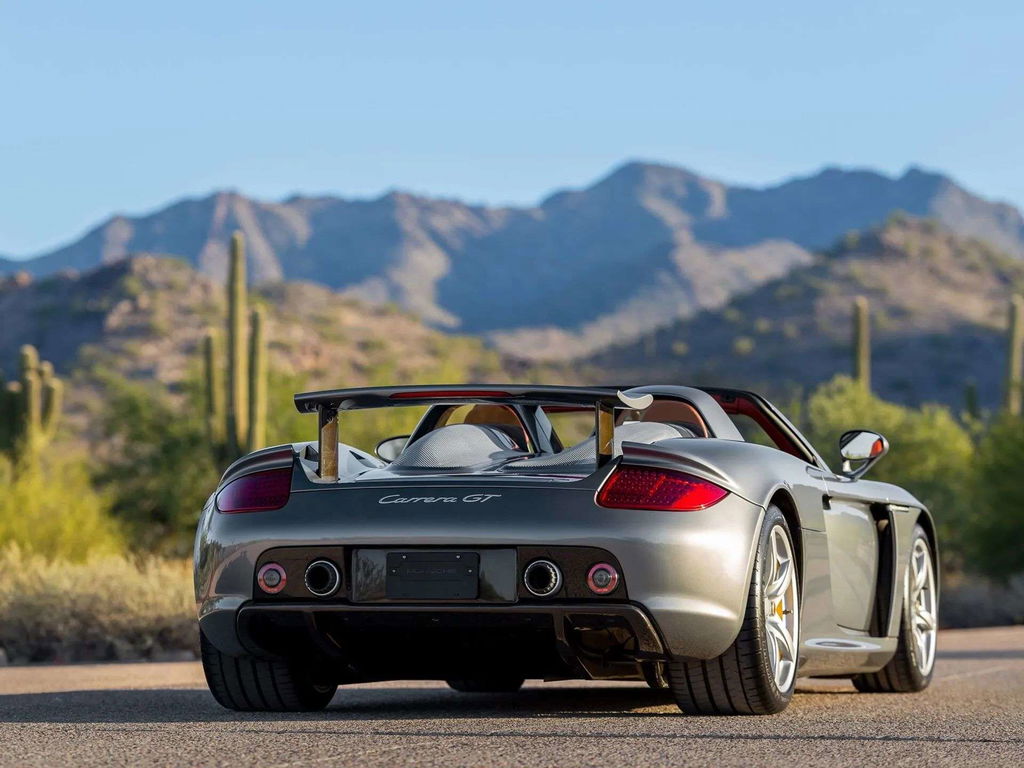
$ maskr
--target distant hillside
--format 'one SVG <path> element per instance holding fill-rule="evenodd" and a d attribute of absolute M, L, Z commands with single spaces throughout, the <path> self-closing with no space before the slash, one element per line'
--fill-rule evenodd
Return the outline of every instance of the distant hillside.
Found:
<path fill-rule="evenodd" d="M 1016 257 L 1024 257 L 1024 220 L 1014 207 L 981 199 L 942 175 L 913 168 L 897 179 L 869 171 L 831 169 L 762 189 L 730 186 L 676 167 L 630 162 L 585 189 L 559 192 L 532 208 L 490 208 L 395 192 L 374 200 L 348 200 L 335 197 L 297 197 L 278 203 L 259 202 L 230 192 L 181 201 L 146 216 L 114 216 L 69 245 L 23 262 L 0 262 L 0 272 L 22 269 L 41 277 L 67 269 L 84 271 L 138 251 L 177 254 L 216 280 L 225 276 L 228 236 L 237 227 L 247 235 L 250 273 L 256 283 L 301 280 L 314 281 L 378 304 L 393 302 L 436 326 L 492 335 L 501 348 L 525 357 L 565 359 L 650 330 L 702 309 L 720 307 L 732 297 L 811 262 L 811 252 L 827 247 L 846 232 L 878 225 L 895 209 L 936 219 L 956 234 L 980 238 Z"/>
<path fill-rule="evenodd" d="M 1024 262 L 1004 254 L 982 241 L 953 235 L 935 222 L 895 217 L 889 224 L 861 235 L 852 234 L 811 264 L 736 298 L 719 310 L 704 312 L 626 345 L 597 354 L 590 362 L 603 371 L 614 372 L 616 380 L 688 381 L 767 389 L 777 394 L 799 387 L 807 387 L 851 370 L 852 301 L 857 294 L 869 298 L 873 314 L 873 388 L 887 398 L 903 402 L 943 401 L 961 407 L 965 382 L 975 380 L 984 404 L 992 407 L 999 401 L 1005 367 L 1007 302 L 1012 293 L 1024 291 Z"/>
<path fill-rule="evenodd" d="M 16 375 L 18 348 L 27 342 L 37 346 L 42 357 L 54 362 L 59 375 L 74 381 L 68 392 L 71 431 L 89 428 L 91 415 L 103 394 L 95 375 L 104 370 L 139 381 L 155 380 L 174 390 L 197 372 L 200 341 L 210 327 L 222 328 L 225 316 L 224 289 L 180 260 L 146 254 L 76 276 L 61 275 L 37 280 L 0 280 L 0 368 L 9 378 Z M 477 339 L 440 333 L 394 307 L 369 306 L 313 284 L 282 283 L 267 287 L 249 298 L 265 308 L 270 369 L 277 375 L 299 375 L 309 386 L 356 386 L 374 381 L 442 381 L 455 378 L 508 379 L 523 374 L 524 368 L 508 363 Z M 273 408 L 292 409 L 291 401 L 272 403 Z"/>

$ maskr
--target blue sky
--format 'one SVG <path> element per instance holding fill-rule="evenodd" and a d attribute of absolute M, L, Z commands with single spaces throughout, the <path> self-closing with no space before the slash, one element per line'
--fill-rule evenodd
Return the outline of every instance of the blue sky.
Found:
<path fill-rule="evenodd" d="M 0 9 L 0 254 L 29 255 L 63 243 L 114 212 L 143 213 L 182 196 L 228 187 L 262 198 L 280 198 L 296 191 L 370 197 L 395 187 L 488 203 L 533 203 L 558 187 L 585 185 L 627 158 L 655 159 L 685 166 L 725 181 L 761 185 L 833 164 L 870 167 L 896 174 L 912 163 L 947 172 L 981 194 L 1024 206 L 1024 3 L 1004 0 L 832 3 L 700 2 L 375 2 L 29 2 L 2 0 Z"/>

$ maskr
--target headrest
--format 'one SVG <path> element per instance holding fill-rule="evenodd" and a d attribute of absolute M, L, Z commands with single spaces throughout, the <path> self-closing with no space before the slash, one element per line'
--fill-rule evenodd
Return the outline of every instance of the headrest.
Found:
<path fill-rule="evenodd" d="M 390 464 L 390 468 L 419 468 L 442 469 L 463 468 L 494 461 L 516 449 L 512 439 L 499 430 L 488 426 L 469 424 L 457 424 L 443 427 L 427 434 L 405 447 L 401 454 Z"/>

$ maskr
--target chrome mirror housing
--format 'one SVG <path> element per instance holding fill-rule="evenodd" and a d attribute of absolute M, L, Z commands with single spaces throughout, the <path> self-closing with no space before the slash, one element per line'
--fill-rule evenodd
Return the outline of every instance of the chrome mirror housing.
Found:
<path fill-rule="evenodd" d="M 883 436 L 875 432 L 867 430 L 851 430 L 844 433 L 839 439 L 839 448 L 842 461 L 842 474 L 854 479 L 861 477 L 874 463 L 889 451 L 889 443 Z"/>

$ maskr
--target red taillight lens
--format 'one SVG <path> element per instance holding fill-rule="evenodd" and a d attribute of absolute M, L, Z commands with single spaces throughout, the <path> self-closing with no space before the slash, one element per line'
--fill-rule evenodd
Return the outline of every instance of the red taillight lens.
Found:
<path fill-rule="evenodd" d="M 241 477 L 229 483 L 217 496 L 216 503 L 219 511 L 225 513 L 238 513 L 278 509 L 286 504 L 289 498 L 292 472 L 290 467 L 259 472 Z"/>
<path fill-rule="evenodd" d="M 598 494 L 597 501 L 602 507 L 629 509 L 692 511 L 708 508 L 727 496 L 729 492 L 715 484 L 688 474 L 667 470 L 640 467 L 620 466 L 608 478 Z"/>

